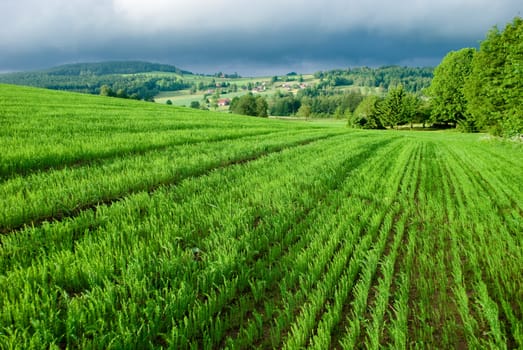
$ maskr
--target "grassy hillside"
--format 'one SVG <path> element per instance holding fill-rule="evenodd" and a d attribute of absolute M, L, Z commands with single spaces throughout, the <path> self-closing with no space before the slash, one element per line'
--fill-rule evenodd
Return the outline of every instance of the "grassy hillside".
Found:
<path fill-rule="evenodd" d="M 145 102 L 69 93 L 6 85 L 0 85 L 1 116 L 3 125 L 2 132 L 2 163 L 0 167 L 0 176 L 10 176 L 27 171 L 34 171 L 36 167 L 43 169 L 107 157 L 114 157 L 130 152 L 151 150 L 172 145 L 241 136 L 288 129 L 288 125 L 282 122 L 270 121 L 231 115 L 225 115 L 170 106 L 163 106 Z M 293 128 L 299 129 L 305 126 L 294 123 Z"/>
<path fill-rule="evenodd" d="M 137 101 L 0 85 L 0 348 L 82 348 L 105 349 L 138 348 L 208 349 L 219 348 L 349 349 L 358 348 L 523 348 L 523 145 L 487 139 L 483 136 L 441 132 L 355 131 L 322 123 L 290 122 L 200 111 Z"/>

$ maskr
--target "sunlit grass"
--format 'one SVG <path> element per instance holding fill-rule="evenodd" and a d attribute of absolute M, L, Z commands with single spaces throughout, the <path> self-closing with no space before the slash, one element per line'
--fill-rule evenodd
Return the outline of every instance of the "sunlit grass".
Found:
<path fill-rule="evenodd" d="M 178 349 L 249 348 L 518 348 L 523 346 L 523 288 L 521 277 L 523 262 L 523 145 L 455 133 L 403 131 L 352 131 L 322 123 L 260 119 L 137 102 L 0 85 L 1 139 L 0 226 L 0 348 L 174 348 Z"/>

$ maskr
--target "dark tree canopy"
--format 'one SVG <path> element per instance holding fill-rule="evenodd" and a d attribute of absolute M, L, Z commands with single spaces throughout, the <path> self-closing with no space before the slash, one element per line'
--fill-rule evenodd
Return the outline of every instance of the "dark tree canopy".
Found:
<path fill-rule="evenodd" d="M 255 96 L 250 93 L 239 97 L 234 97 L 231 103 L 229 108 L 231 112 L 238 114 L 246 115 L 251 116 L 266 117 L 268 116 L 267 112 L 268 106 L 266 100 L 261 96 Z"/>

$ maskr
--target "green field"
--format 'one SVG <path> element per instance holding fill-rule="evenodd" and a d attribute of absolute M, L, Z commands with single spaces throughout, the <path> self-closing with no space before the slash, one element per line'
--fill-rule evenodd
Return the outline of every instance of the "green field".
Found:
<path fill-rule="evenodd" d="M 185 349 L 302 349 L 405 348 L 426 349 L 523 349 L 523 144 L 489 138 L 485 135 L 448 132 L 352 131 L 338 124 L 251 118 L 120 99 L 0 85 L 0 349 L 137 349 L 160 348 Z"/>

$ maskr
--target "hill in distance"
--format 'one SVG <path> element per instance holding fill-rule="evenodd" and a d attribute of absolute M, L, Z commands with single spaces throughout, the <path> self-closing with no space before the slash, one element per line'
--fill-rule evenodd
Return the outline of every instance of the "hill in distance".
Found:
<path fill-rule="evenodd" d="M 423 68 L 391 66 L 376 68 L 362 67 L 333 70 L 304 75 L 293 72 L 283 76 L 248 78 L 220 73 L 209 75 L 196 74 L 171 65 L 138 61 L 108 61 L 110 62 L 68 64 L 44 70 L 27 72 L 0 74 L 0 83 L 29 86 L 93 94 L 97 94 L 165 103 L 169 101 L 174 104 L 188 106 L 196 102 L 206 108 L 214 108 L 218 110 L 228 110 L 227 106 L 220 106 L 221 100 L 231 100 L 235 97 L 249 93 L 260 94 L 269 99 L 277 95 L 294 96 L 301 100 L 304 97 L 316 97 L 337 95 L 356 90 L 365 94 L 379 94 L 384 92 L 391 86 L 402 84 L 408 91 L 417 92 L 430 85 L 434 68 L 428 67 Z M 326 107 L 316 113 L 332 115 L 337 108 Z M 291 112 L 295 113 L 299 106 L 294 103 Z M 270 103 L 277 104 L 277 100 Z"/>
<path fill-rule="evenodd" d="M 75 76 L 86 75 L 96 75 L 127 74 L 134 74 L 156 72 L 162 72 L 175 73 L 181 75 L 192 74 L 191 72 L 180 69 L 172 65 L 163 64 L 140 61 L 110 61 L 106 62 L 84 63 L 66 64 L 42 71 L 52 75 Z"/>
<path fill-rule="evenodd" d="M 0 82 L 8 84 L 31 86 L 57 90 L 62 90 L 94 94 L 99 94 L 105 84 L 115 91 L 120 91 L 123 97 L 127 97 L 135 99 L 152 100 L 159 91 L 187 89 L 188 84 L 184 83 L 182 78 L 192 73 L 170 65 L 138 61 L 108 61 L 110 62 L 68 64 L 44 70 L 35 71 L 0 74 Z"/>

